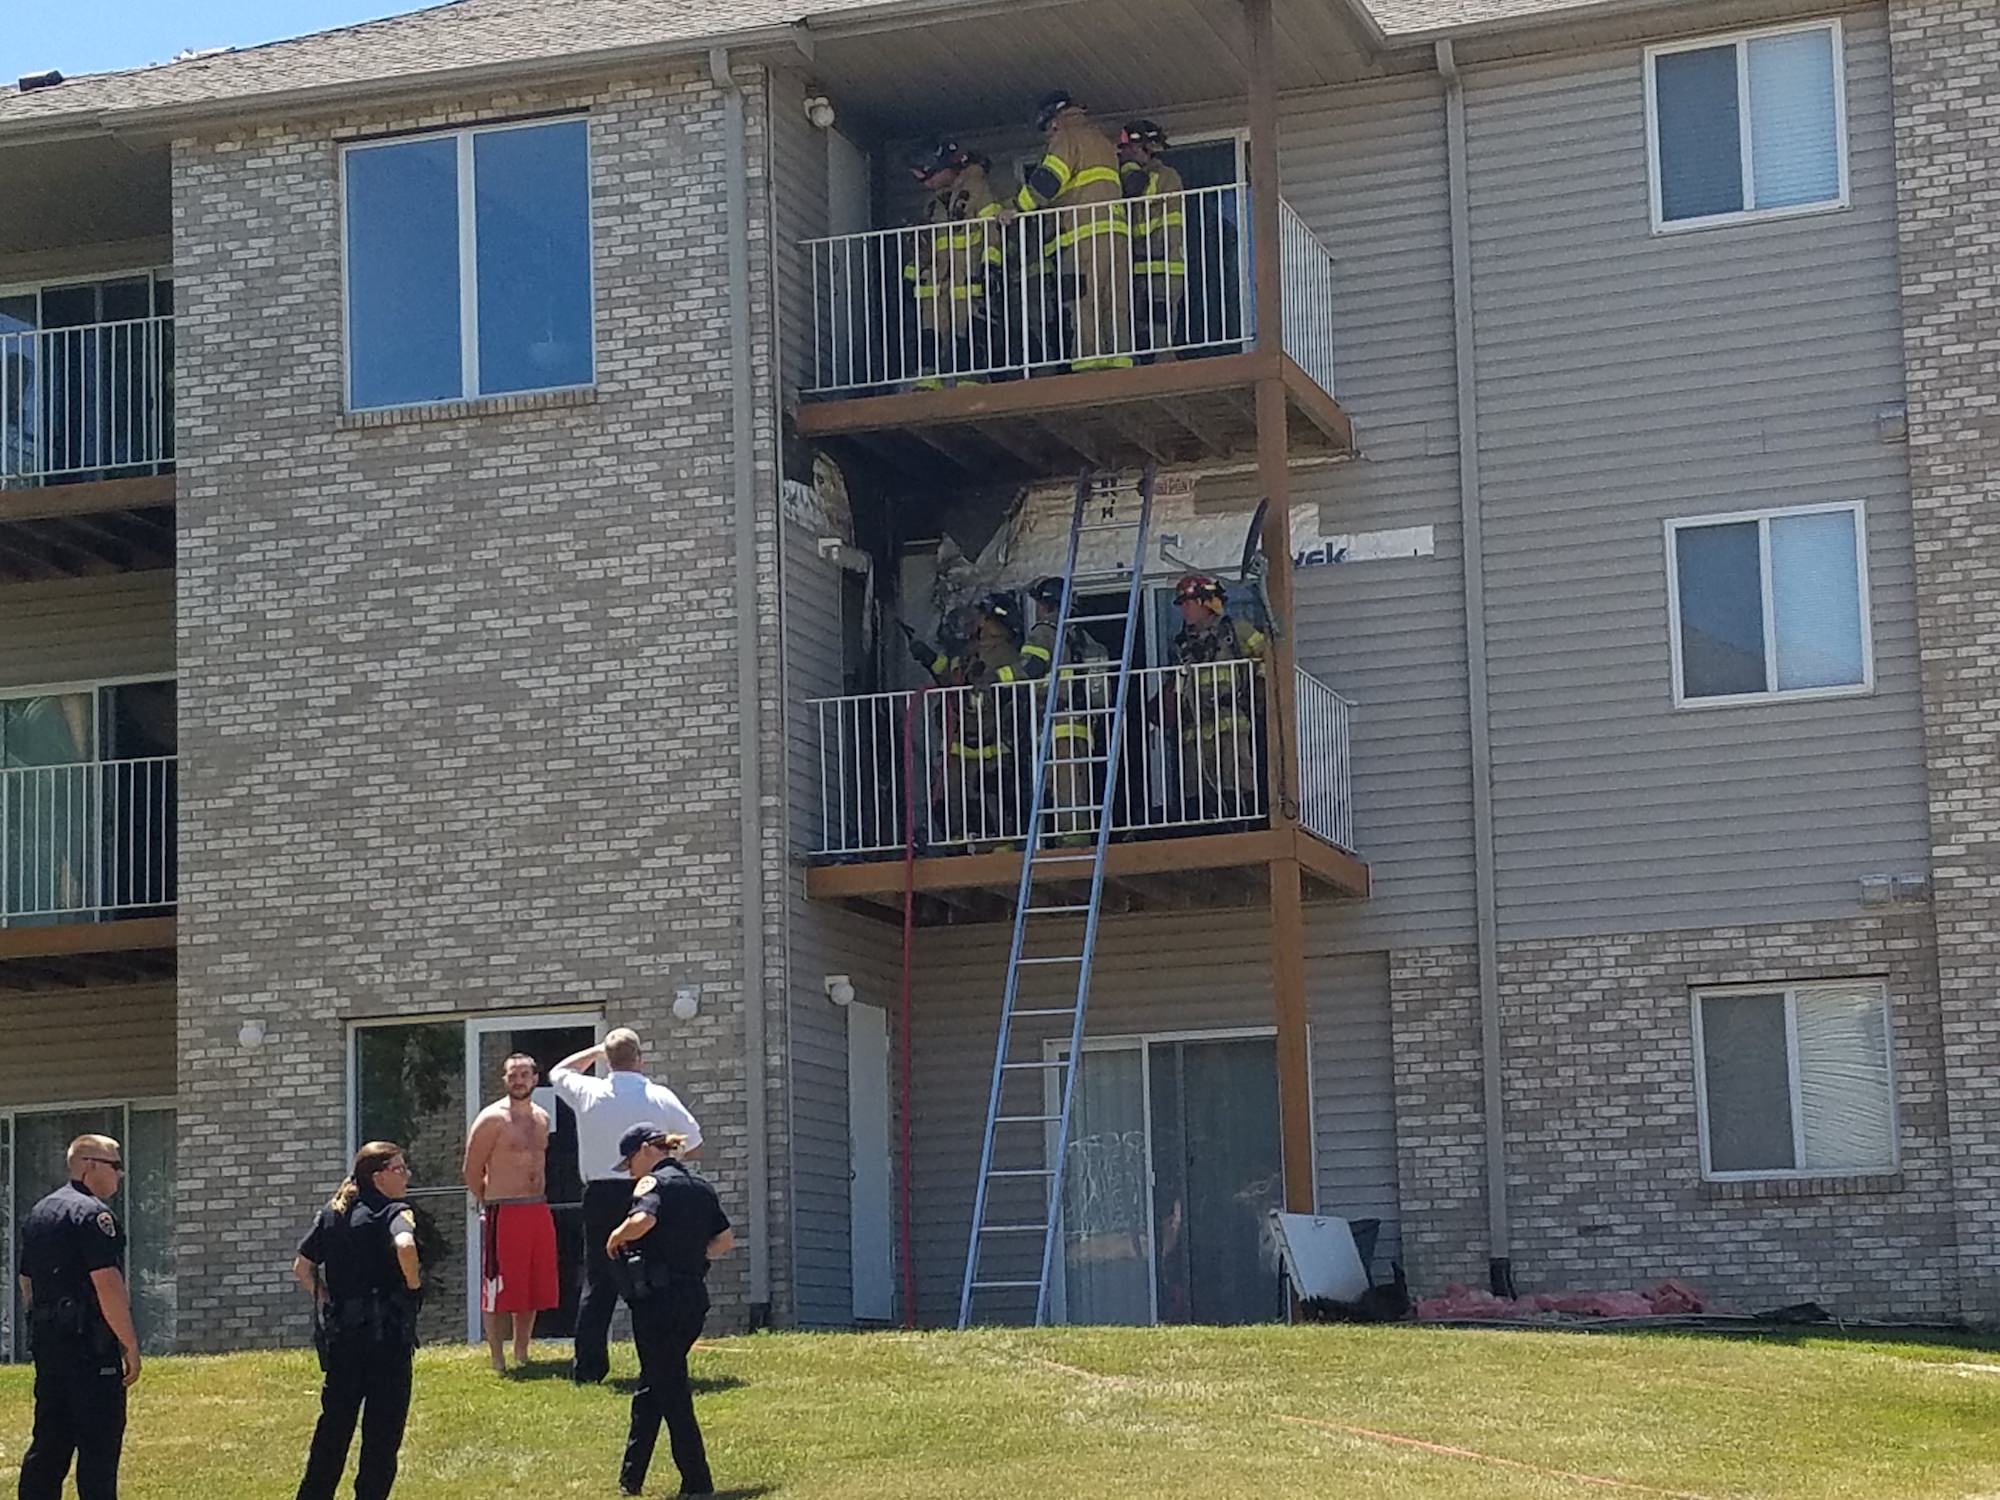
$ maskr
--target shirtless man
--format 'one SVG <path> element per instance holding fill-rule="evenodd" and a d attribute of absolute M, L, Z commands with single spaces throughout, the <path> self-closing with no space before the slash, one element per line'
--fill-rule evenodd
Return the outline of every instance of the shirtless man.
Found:
<path fill-rule="evenodd" d="M 514 1053 L 502 1064 L 506 1095 L 481 1111 L 473 1123 L 466 1146 L 463 1171 L 465 1186 L 482 1206 L 482 1263 L 481 1302 L 483 1321 L 494 1371 L 505 1374 L 504 1343 L 507 1320 L 511 1315 L 515 1366 L 526 1365 L 536 1312 L 559 1305 L 559 1282 L 554 1221 L 545 1198 L 546 1149 L 551 1130 L 550 1114 L 531 1100 L 539 1075 L 534 1058 Z"/>

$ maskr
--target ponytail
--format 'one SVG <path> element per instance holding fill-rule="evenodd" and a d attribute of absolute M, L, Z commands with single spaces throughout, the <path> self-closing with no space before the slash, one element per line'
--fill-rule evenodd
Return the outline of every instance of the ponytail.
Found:
<path fill-rule="evenodd" d="M 350 1174 L 343 1181 L 329 1202 L 329 1207 L 337 1213 L 345 1213 L 360 1197 L 363 1191 L 372 1186 L 376 1173 L 404 1152 L 400 1146 L 388 1141 L 373 1141 L 364 1145 L 355 1156 Z"/>

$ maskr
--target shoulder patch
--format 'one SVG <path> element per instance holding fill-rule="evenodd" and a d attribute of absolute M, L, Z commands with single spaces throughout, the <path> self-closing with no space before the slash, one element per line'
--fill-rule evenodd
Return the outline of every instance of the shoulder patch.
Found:
<path fill-rule="evenodd" d="M 654 1192 L 658 1185 L 657 1178 L 651 1174 L 643 1177 L 635 1184 L 634 1191 L 635 1196 Z"/>
<path fill-rule="evenodd" d="M 114 1215 L 107 1210 L 99 1212 L 95 1218 L 96 1227 L 107 1237 L 116 1237 L 117 1232 L 117 1225 Z"/>

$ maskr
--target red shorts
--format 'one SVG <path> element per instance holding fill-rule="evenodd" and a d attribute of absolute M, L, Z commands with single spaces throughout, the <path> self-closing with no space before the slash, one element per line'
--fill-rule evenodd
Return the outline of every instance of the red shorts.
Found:
<path fill-rule="evenodd" d="M 488 1313 L 533 1312 L 555 1308 L 560 1302 L 556 1236 L 553 1215 L 546 1202 L 497 1204 L 487 1207 L 482 1214 L 482 1257 L 481 1308 Z"/>

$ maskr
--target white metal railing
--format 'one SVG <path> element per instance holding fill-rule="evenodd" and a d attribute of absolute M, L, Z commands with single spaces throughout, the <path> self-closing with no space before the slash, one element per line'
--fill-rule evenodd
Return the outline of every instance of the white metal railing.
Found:
<path fill-rule="evenodd" d="M 1283 275 L 1282 309 L 1283 313 L 1282 344 L 1285 354 L 1329 396 L 1335 392 L 1333 335 L 1334 263 L 1331 253 L 1287 202 L 1281 201 L 1281 260 Z"/>
<path fill-rule="evenodd" d="M 1342 850 L 1354 851 L 1350 742 L 1351 702 L 1302 669 L 1295 670 L 1298 753 L 1298 821 L 1307 831 Z"/>
<path fill-rule="evenodd" d="M 1247 186 L 1231 184 L 1154 197 L 1041 210 L 1004 223 L 998 218 L 876 231 L 805 241 L 811 273 L 816 350 L 810 394 L 826 395 L 1118 365 L 1240 347 L 1252 333 Z"/>
<path fill-rule="evenodd" d="M 931 851 L 1018 843 L 1024 838 L 1033 789 L 1029 783 L 1041 685 L 1012 684 L 815 699 L 807 706 L 817 719 L 821 811 L 816 854 L 882 857 L 904 849 L 906 786 L 913 794 L 916 847 Z M 1262 668 L 1252 661 L 1134 670 L 1124 743 L 1112 748 L 1121 771 L 1111 819 L 1114 835 L 1131 836 L 1263 821 L 1268 810 Z M 1058 701 L 1059 725 L 1079 731 L 1058 737 L 1045 804 L 1044 839 L 1082 840 L 1093 834 L 1103 772 L 1100 739 L 1108 727 L 1111 667 L 1092 672 L 1078 667 Z M 1346 705 L 1329 690 L 1302 672 L 1298 691 L 1313 715 L 1300 726 L 1302 820 L 1313 833 L 1350 848 Z"/>
<path fill-rule="evenodd" d="M 0 334 L 0 483 L 153 467 L 172 461 L 172 317 L 161 317 Z"/>
<path fill-rule="evenodd" d="M 177 758 L 157 757 L 0 770 L 0 926 L 62 919 L 88 920 L 140 910 L 172 908 L 176 899 Z"/>

